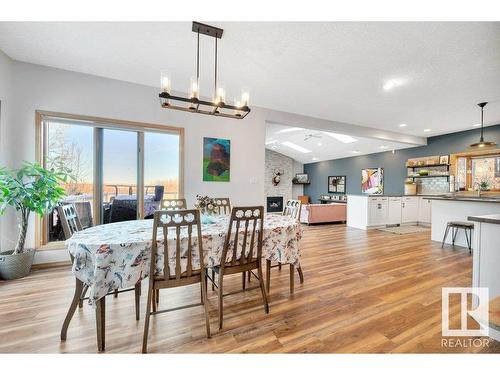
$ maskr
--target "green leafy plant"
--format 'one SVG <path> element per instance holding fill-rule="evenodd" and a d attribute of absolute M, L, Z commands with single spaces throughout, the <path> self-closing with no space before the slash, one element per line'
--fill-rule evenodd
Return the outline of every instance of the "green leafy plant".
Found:
<path fill-rule="evenodd" d="M 480 185 L 481 190 L 488 190 L 489 188 L 489 183 L 486 181 L 482 181 L 481 180 Z"/>
<path fill-rule="evenodd" d="M 15 208 L 18 214 L 19 234 L 15 249 L 14 254 L 22 253 L 24 249 L 30 214 L 33 212 L 41 216 L 53 210 L 59 203 L 65 195 L 65 191 L 59 184 L 66 182 L 69 175 L 68 171 L 62 165 L 59 170 L 52 169 L 48 170 L 36 163 L 25 162 L 22 168 L 15 170 L 8 170 L 4 168 L 0 168 L 0 214 L 3 214 L 7 206 L 11 206 Z"/>

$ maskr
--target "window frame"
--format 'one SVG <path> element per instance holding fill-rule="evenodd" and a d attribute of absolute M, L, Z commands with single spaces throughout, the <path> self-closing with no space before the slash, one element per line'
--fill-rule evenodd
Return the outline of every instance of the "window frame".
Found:
<path fill-rule="evenodd" d="M 139 122 L 117 119 L 64 113 L 40 110 L 35 110 L 35 144 L 36 162 L 45 167 L 48 146 L 47 127 L 46 119 L 56 119 L 71 120 L 89 123 L 89 126 L 94 128 L 93 170 L 94 192 L 93 208 L 96 222 L 100 222 L 100 206 L 102 198 L 99 194 L 99 185 L 102 181 L 102 173 L 100 160 L 102 143 L 102 129 L 124 130 L 137 132 L 138 138 L 138 152 L 137 181 L 140 186 L 144 186 L 144 132 L 154 132 L 179 135 L 179 159 L 178 192 L 179 198 L 184 198 L 184 128 L 160 124 Z M 54 250 L 64 249 L 64 242 L 58 241 L 48 242 L 47 223 L 47 214 L 42 218 L 35 216 L 35 250 Z M 144 189 L 137 189 L 138 203 L 138 218 L 143 218 L 144 196 Z"/>

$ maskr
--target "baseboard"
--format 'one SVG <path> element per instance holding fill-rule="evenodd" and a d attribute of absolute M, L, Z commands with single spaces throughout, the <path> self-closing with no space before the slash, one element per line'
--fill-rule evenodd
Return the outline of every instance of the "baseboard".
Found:
<path fill-rule="evenodd" d="M 53 268 L 62 267 L 66 267 L 70 268 L 71 267 L 71 263 L 68 259 L 68 261 L 52 262 L 48 263 L 43 263 L 33 264 L 32 269 L 33 270 L 39 270 Z"/>

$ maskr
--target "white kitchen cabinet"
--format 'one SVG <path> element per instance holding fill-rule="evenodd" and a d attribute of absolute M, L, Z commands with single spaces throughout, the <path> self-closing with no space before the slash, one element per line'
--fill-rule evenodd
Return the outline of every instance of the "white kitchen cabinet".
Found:
<path fill-rule="evenodd" d="M 385 225 L 387 220 L 388 212 L 388 197 L 370 197 L 368 200 L 368 225 L 373 226 L 378 226 Z"/>
<path fill-rule="evenodd" d="M 420 197 L 419 201 L 418 210 L 418 222 L 424 224 L 430 224 L 431 222 L 431 199 L 424 197 Z"/>
<path fill-rule="evenodd" d="M 419 197 L 410 197 L 406 196 L 401 198 L 401 224 L 410 223 L 417 223 L 419 216 Z"/>
<path fill-rule="evenodd" d="M 386 224 L 391 225 L 401 224 L 401 220 L 402 206 L 401 197 L 389 197 L 388 200 L 388 215 L 387 219 Z"/>

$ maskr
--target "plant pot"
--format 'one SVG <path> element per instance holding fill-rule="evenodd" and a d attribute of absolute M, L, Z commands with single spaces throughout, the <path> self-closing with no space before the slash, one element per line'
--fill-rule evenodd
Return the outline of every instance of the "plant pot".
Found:
<path fill-rule="evenodd" d="M 34 260 L 35 250 L 31 249 L 19 254 L 13 254 L 13 250 L 2 252 L 0 252 L 0 279 L 9 280 L 21 278 L 29 274 Z"/>

